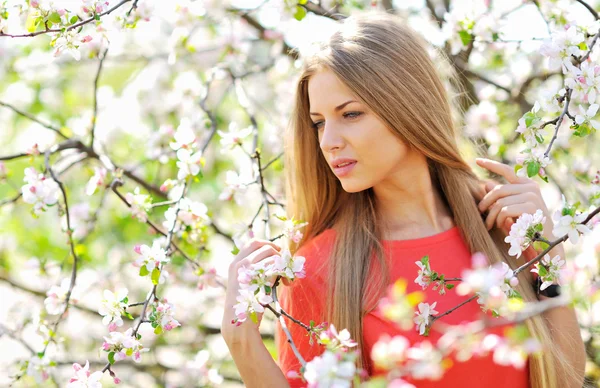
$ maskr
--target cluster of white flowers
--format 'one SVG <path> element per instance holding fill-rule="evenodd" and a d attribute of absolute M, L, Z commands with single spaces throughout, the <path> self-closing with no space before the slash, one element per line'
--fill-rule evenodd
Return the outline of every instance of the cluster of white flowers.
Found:
<path fill-rule="evenodd" d="M 134 266 L 140 268 L 139 275 L 142 276 L 150 276 L 153 284 L 162 284 L 168 278 L 168 273 L 163 267 L 161 270 L 161 266 L 170 262 L 170 260 L 166 252 L 162 247 L 162 239 L 158 239 L 153 242 L 152 248 L 144 244 L 136 246 L 133 250 L 140 255 L 133 263 Z"/>
<path fill-rule="evenodd" d="M 205 204 L 185 198 L 182 198 L 177 206 L 170 207 L 164 214 L 166 220 L 162 223 L 166 230 L 173 230 L 180 236 L 185 232 L 186 239 L 190 242 L 201 242 L 204 227 L 208 225 L 210 220 L 207 214 L 208 210 Z"/>
<path fill-rule="evenodd" d="M 98 313 L 103 316 L 102 323 L 109 326 L 109 331 L 115 331 L 119 327 L 123 325 L 123 321 L 121 317 L 128 305 L 128 290 L 125 288 L 121 288 L 114 293 L 109 290 L 104 290 L 103 295 Z"/>
<path fill-rule="evenodd" d="M 195 151 L 198 145 L 196 135 L 189 120 L 182 120 L 177 130 L 174 135 L 174 141 L 170 143 L 171 148 L 176 151 L 177 158 L 178 160 L 176 164 L 179 169 L 178 174 L 178 180 L 186 179 L 189 176 L 197 176 L 200 172 L 200 168 L 203 163 L 202 152 L 201 150 Z"/>
<path fill-rule="evenodd" d="M 200 266 L 195 272 L 198 277 L 198 281 L 197 288 L 202 291 L 206 286 L 213 287 L 218 287 L 219 285 L 217 281 L 217 274 L 215 268 L 210 268 L 207 270 Z"/>
<path fill-rule="evenodd" d="M 389 289 L 387 295 L 381 298 L 378 305 L 378 308 L 381 314 L 387 319 L 395 323 L 404 330 L 408 330 L 414 325 L 414 319 L 415 307 L 424 299 L 424 295 L 420 290 L 406 295 L 407 283 L 405 279 L 399 278 Z"/>
<path fill-rule="evenodd" d="M 454 288 L 454 284 L 447 284 L 444 274 L 439 274 L 431 269 L 429 260 L 429 256 L 423 256 L 421 260 L 414 262 L 419 268 L 417 278 L 413 281 L 421 286 L 423 291 L 433 283 L 433 290 L 439 290 L 439 295 L 445 295 L 447 290 Z"/>
<path fill-rule="evenodd" d="M 488 100 L 484 100 L 477 104 L 470 107 L 465 116 L 466 125 L 465 130 L 465 134 L 470 137 L 482 137 L 491 143 L 498 142 L 499 139 L 497 134 L 499 121 L 500 121 L 496 104 Z"/>
<path fill-rule="evenodd" d="M 489 351 L 493 351 L 493 359 L 496 364 L 507 366 L 512 366 L 519 369 L 525 367 L 528 356 L 528 354 L 539 352 L 542 348 L 540 342 L 532 338 L 527 338 L 520 341 L 516 341 L 493 334 L 489 334 L 484 337 L 481 345 L 484 350 Z"/>
<path fill-rule="evenodd" d="M 568 235 L 570 241 L 574 244 L 578 243 L 580 234 L 585 235 L 590 233 L 591 231 L 586 225 L 582 223 L 588 217 L 589 213 L 585 212 L 582 213 L 577 210 L 577 206 L 568 204 L 563 194 L 562 198 L 563 202 L 562 208 L 557 210 L 553 215 L 554 228 L 553 231 L 554 236 L 559 238 Z"/>
<path fill-rule="evenodd" d="M 147 213 L 151 208 L 152 204 L 150 196 L 146 194 L 141 194 L 139 187 L 136 187 L 133 193 L 126 193 L 125 197 L 130 206 L 132 216 L 143 222 L 147 222 Z"/>
<path fill-rule="evenodd" d="M 299 230 L 308 224 L 307 222 L 300 222 L 293 219 L 295 218 L 288 219 L 285 217 L 278 216 L 278 218 L 284 221 L 283 234 L 287 237 L 289 241 L 291 241 L 295 243 L 299 243 L 303 237 L 303 233 Z"/>
<path fill-rule="evenodd" d="M 541 209 L 539 209 L 533 214 L 523 213 L 511 227 L 509 234 L 504 241 L 512 246 L 511 247 L 508 253 L 513 256 L 520 257 L 523 251 L 527 249 L 531 245 L 536 234 L 541 234 L 543 230 L 543 226 L 546 220 Z"/>
<path fill-rule="evenodd" d="M 243 144 L 243 140 L 250 135 L 253 131 L 253 125 L 242 129 L 238 129 L 238 125 L 234 122 L 231 122 L 229 126 L 229 132 L 225 132 L 218 130 L 217 132 L 221 138 L 220 143 L 222 147 L 221 149 L 221 153 L 224 154 L 228 151 L 233 150 L 236 146 L 240 146 Z"/>
<path fill-rule="evenodd" d="M 92 37 L 88 35 L 82 37 L 75 29 L 71 29 L 63 32 L 58 33 L 54 41 L 55 52 L 54 55 L 57 56 L 61 55 L 63 53 L 67 53 L 71 55 L 75 60 L 79 61 L 81 58 L 81 53 L 79 50 L 80 44 L 85 43 L 92 41 Z"/>
<path fill-rule="evenodd" d="M 528 148 L 535 148 L 539 144 L 543 143 L 544 139 L 543 137 L 544 131 L 541 127 L 542 118 L 540 111 L 540 103 L 536 101 L 531 111 L 526 113 L 523 117 L 518 120 L 518 125 L 516 132 L 522 135 Z"/>
<path fill-rule="evenodd" d="M 466 295 L 474 292 L 479 297 L 477 301 L 480 305 L 483 311 L 492 310 L 494 314 L 501 315 L 505 310 L 508 299 L 520 296 L 514 288 L 518 285 L 518 280 L 514 273 L 506 263 L 502 262 L 489 266 L 487 259 L 482 253 L 477 252 L 472 256 L 473 268 L 462 271 L 461 281 L 456 290 L 458 295 Z"/>
<path fill-rule="evenodd" d="M 50 178 L 46 178 L 44 174 L 37 172 L 33 166 L 25 169 L 24 174 L 25 172 L 24 180 L 26 183 L 21 189 L 23 195 L 23 199 L 26 203 L 33 204 L 33 214 L 37 216 L 46 210 L 48 206 L 54 205 L 58 202 L 60 188 L 57 182 Z"/>
<path fill-rule="evenodd" d="M 358 344 L 352 339 L 348 330 L 344 328 L 339 334 L 334 325 L 332 323 L 327 330 L 321 332 L 319 340 L 320 344 L 326 346 L 326 350 L 320 356 L 314 357 L 311 361 L 307 362 L 303 376 L 307 382 L 309 387 L 351 387 L 353 380 L 358 372 L 355 366 L 355 361 L 358 353 L 349 350 Z"/>
<path fill-rule="evenodd" d="M 182 368 L 184 374 L 201 386 L 221 386 L 224 380 L 223 376 L 221 376 L 216 368 L 212 367 L 209 363 L 210 357 L 210 353 L 206 348 L 198 352 L 192 360 L 187 360 Z"/>
<path fill-rule="evenodd" d="M 535 264 L 535 268 L 530 271 L 539 275 L 542 281 L 542 285 L 540 286 L 540 290 L 544 290 L 551 285 L 556 283 L 560 285 L 560 279 L 561 271 L 565 265 L 565 261 L 561 259 L 558 255 L 551 259 L 549 254 L 546 254 L 541 261 Z"/>
<path fill-rule="evenodd" d="M 95 14 L 100 14 L 104 12 L 108 9 L 109 2 L 105 0 L 82 0 L 81 8 L 82 12 L 89 16 L 93 16 Z"/>
<path fill-rule="evenodd" d="M 87 359 L 84 367 L 77 363 L 73 363 L 74 375 L 70 380 L 66 388 L 102 388 L 102 385 L 99 380 L 102 378 L 104 372 L 98 371 L 91 373 L 89 369 L 89 362 Z M 115 383 L 119 383 L 116 380 Z"/>
<path fill-rule="evenodd" d="M 230 200 L 234 199 L 237 204 L 241 206 L 243 199 L 243 194 L 245 194 L 247 190 L 248 184 L 244 182 L 243 178 L 235 171 L 230 170 L 226 172 L 226 178 L 225 182 L 226 186 L 222 193 L 219 195 L 219 200 L 231 201 Z"/>
<path fill-rule="evenodd" d="M 523 151 L 521 155 L 516 158 L 517 166 L 517 170 L 516 175 L 520 177 L 533 177 L 537 175 L 544 179 L 548 179 L 546 177 L 545 168 L 552 163 L 551 159 L 545 155 L 545 150 L 541 147 L 536 147 L 532 148 L 528 148 Z"/>
<path fill-rule="evenodd" d="M 154 331 L 155 334 L 159 334 L 165 331 L 169 331 L 176 327 L 180 326 L 180 323 L 174 318 L 175 308 L 173 304 L 168 302 L 166 298 L 152 306 L 152 311 L 148 313 L 148 318 L 150 321 L 152 326 L 155 330 Z"/>
<path fill-rule="evenodd" d="M 99 187 L 106 185 L 106 180 L 107 170 L 103 167 L 94 167 L 94 174 L 87 183 L 85 192 L 89 196 L 93 195 Z"/>
<path fill-rule="evenodd" d="M 248 267 L 243 267 L 238 270 L 238 280 L 240 284 L 239 294 L 237 298 L 238 303 L 234 306 L 236 318 L 232 323 L 239 325 L 243 323 L 249 317 L 256 322 L 257 318 L 256 314 L 265 312 L 263 306 L 273 302 L 271 295 L 271 288 L 273 284 L 270 279 L 280 275 L 291 280 L 305 276 L 304 269 L 305 258 L 300 256 L 293 257 L 288 249 L 282 249 L 279 255 L 275 256 L 273 263 L 266 263 L 262 261 L 253 264 Z"/>
<path fill-rule="evenodd" d="M 149 351 L 149 349 L 143 347 L 143 346 L 139 340 L 140 337 L 138 333 L 137 338 L 133 336 L 133 328 L 130 328 L 123 333 L 119 332 L 113 332 L 109 333 L 109 337 L 104 337 L 104 342 L 101 349 L 109 353 L 109 360 L 111 363 L 125 359 L 130 355 L 134 361 L 139 363 L 141 360 L 141 353 Z"/>
<path fill-rule="evenodd" d="M 416 329 L 420 335 L 428 335 L 429 330 L 431 322 L 432 322 L 431 317 L 439 312 L 434 309 L 437 303 L 435 302 L 431 304 L 427 303 L 418 303 L 418 309 L 415 313 L 414 322 L 416 325 Z"/>
<path fill-rule="evenodd" d="M 56 362 L 52 361 L 50 357 L 46 353 L 41 357 L 38 355 L 33 355 L 27 362 L 27 375 L 33 377 L 35 381 L 39 384 L 45 381 L 50 377 L 50 373 L 54 370 L 56 366 Z"/>
<path fill-rule="evenodd" d="M 548 57 L 550 61 L 550 66 L 554 68 L 561 66 L 565 74 L 567 71 L 567 63 L 570 63 L 572 56 L 579 57 L 583 52 L 580 46 L 585 40 L 584 34 L 582 33 L 577 25 L 572 25 L 565 28 L 554 30 L 550 38 L 544 42 L 540 49 L 541 54 Z"/>
<path fill-rule="evenodd" d="M 64 311 L 67 294 L 71 284 L 71 280 L 68 278 L 64 278 L 61 282 L 60 286 L 53 285 L 46 293 L 47 296 L 44 301 L 45 306 L 48 313 L 53 315 L 60 314 Z M 73 304 L 77 303 L 80 297 L 80 288 L 75 284 L 69 298 L 69 303 Z"/>

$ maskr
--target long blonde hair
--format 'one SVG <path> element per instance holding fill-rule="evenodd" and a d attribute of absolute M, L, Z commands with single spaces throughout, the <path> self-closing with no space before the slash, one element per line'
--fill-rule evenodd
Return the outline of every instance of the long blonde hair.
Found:
<path fill-rule="evenodd" d="M 320 151 L 319 142 L 309 116 L 308 82 L 311 76 L 322 69 L 329 69 L 384 122 L 394 135 L 427 158 L 431 176 L 451 210 L 454 220 L 471 252 L 484 252 L 492 263 L 503 261 L 515 269 L 518 265 L 509 254 L 503 232 L 495 228 L 488 232 L 476 204 L 484 194 L 479 179 L 462 157 L 458 148 L 456 129 L 452 116 L 452 105 L 441 77 L 427 51 L 427 42 L 395 16 L 380 12 L 368 12 L 345 19 L 337 31 L 311 55 L 305 58 L 297 85 L 295 105 L 285 141 L 286 182 L 288 214 L 309 223 L 297 248 L 328 228 L 335 228 L 337 237 L 329 259 L 329 277 L 326 320 L 339 328 L 347 328 L 363 350 L 363 316 L 374 307 L 374 300 L 368 299 L 367 278 L 369 289 L 386 291 L 389 279 L 381 242 L 383 234 L 377 215 L 373 189 L 355 193 L 345 192 Z M 552 339 L 548 325 L 538 316 L 525 321 L 530 333 L 543 344 L 546 350 L 530 359 L 530 379 L 532 388 L 556 388 L 556 363 L 567 365 L 566 359 Z M 526 301 L 537 301 L 531 286 L 532 279 L 527 270 L 519 274 L 518 291 Z M 367 276 L 374 268 L 371 259 L 374 253 L 381 276 Z M 362 351 L 358 366 L 367 367 L 367 356 Z M 284 347 L 281 352 L 290 351 Z"/>

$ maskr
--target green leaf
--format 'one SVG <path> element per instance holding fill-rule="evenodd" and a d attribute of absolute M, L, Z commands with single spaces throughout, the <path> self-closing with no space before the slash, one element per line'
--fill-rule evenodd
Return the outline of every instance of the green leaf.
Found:
<path fill-rule="evenodd" d="M 515 165 L 514 172 L 516 173 L 521 169 L 524 167 L 521 165 Z"/>
<path fill-rule="evenodd" d="M 26 21 L 25 26 L 28 32 L 34 32 L 42 19 L 43 18 L 38 17 L 34 17 L 34 13 L 30 13 L 27 17 Z"/>
<path fill-rule="evenodd" d="M 53 12 L 49 17 L 48 20 L 52 22 L 52 23 L 59 24 L 61 23 L 61 17 L 57 12 Z"/>
<path fill-rule="evenodd" d="M 527 112 L 524 116 L 526 125 L 528 127 L 530 127 L 533 121 L 536 118 L 535 114 L 531 112 Z"/>
<path fill-rule="evenodd" d="M 145 265 L 144 264 L 141 268 L 140 266 L 139 275 L 140 276 L 145 276 L 149 274 L 149 272 Z"/>
<path fill-rule="evenodd" d="M 239 248 L 236 246 L 235 245 L 231 252 L 231 254 L 236 255 L 240 252 Z"/>
<path fill-rule="evenodd" d="M 548 272 L 544 266 L 543 265 L 539 265 L 539 270 L 538 270 L 540 278 L 541 277 L 547 276 Z"/>
<path fill-rule="evenodd" d="M 159 335 L 163 333 L 163 330 L 161 326 L 157 326 L 154 331 L 155 334 Z"/>
<path fill-rule="evenodd" d="M 128 302 L 128 297 L 126 297 L 122 299 L 121 302 L 122 303 L 127 304 Z"/>
<path fill-rule="evenodd" d="M 540 167 L 540 163 L 538 162 L 532 162 L 527 165 L 527 173 L 530 178 L 535 176 L 538 175 Z"/>
<path fill-rule="evenodd" d="M 459 32 L 459 36 L 461 39 L 461 41 L 464 46 L 468 46 L 472 38 L 471 34 L 467 31 L 466 30 L 462 30 L 460 31 Z"/>
<path fill-rule="evenodd" d="M 251 320 L 256 324 L 258 324 L 258 318 L 257 313 L 253 311 L 250 315 Z"/>
<path fill-rule="evenodd" d="M 69 22 L 71 25 L 77 23 L 79 20 L 78 16 L 74 15 L 76 16 L 71 17 L 70 21 Z"/>
<path fill-rule="evenodd" d="M 124 312 L 123 316 L 124 315 L 127 318 L 131 320 L 135 319 L 134 318 L 129 312 Z"/>
<path fill-rule="evenodd" d="M 114 358 L 115 352 L 111 352 L 108 354 L 108 358 L 109 362 L 111 365 L 115 363 L 115 359 Z"/>
<path fill-rule="evenodd" d="M 450 289 L 454 288 L 455 285 L 453 284 L 446 284 L 445 287 L 446 285 L 446 289 L 450 290 Z"/>
<path fill-rule="evenodd" d="M 296 6 L 296 9 L 294 15 L 293 15 L 296 20 L 300 21 L 306 16 L 307 12 L 304 8 L 300 6 Z"/>
<path fill-rule="evenodd" d="M 158 285 L 160 276 L 160 271 L 158 268 L 154 268 L 152 272 L 151 277 L 152 282 L 154 285 Z"/>
<path fill-rule="evenodd" d="M 270 286 L 265 286 L 264 289 L 265 287 L 265 291 L 268 295 L 269 294 L 273 291 L 272 290 Z"/>

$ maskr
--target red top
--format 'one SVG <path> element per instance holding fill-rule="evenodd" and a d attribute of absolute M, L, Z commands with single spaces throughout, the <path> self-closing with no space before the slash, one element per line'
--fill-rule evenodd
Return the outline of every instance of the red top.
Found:
<path fill-rule="evenodd" d="M 446 231 L 429 237 L 407 240 L 383 240 L 384 248 L 391 248 L 391 259 L 387 255 L 391 283 L 400 278 L 406 279 L 407 285 L 406 292 L 421 291 L 425 294 L 425 302 L 430 303 L 437 302 L 435 310 L 442 313 L 464 301 L 469 296 L 459 296 L 452 289 L 442 296 L 430 286 L 425 291 L 413 281 L 417 276 L 418 266 L 414 263 L 428 254 L 431 269 L 448 277 L 460 277 L 463 269 L 471 267 L 471 254 L 461 236 L 459 228 L 456 226 Z M 306 257 L 305 269 L 307 277 L 293 281 L 291 286 L 279 288 L 279 298 L 282 308 L 295 318 L 307 324 L 313 319 L 316 325 L 324 321 L 324 310 L 326 301 L 327 273 L 321 266 L 328 257 L 332 249 L 336 232 L 332 229 L 327 229 L 301 247 L 295 255 Z M 451 356 L 452 366 L 446 370 L 441 380 L 414 380 L 409 378 L 405 380 L 419 388 L 440 387 L 440 386 L 470 388 L 468 387 L 523 388 L 529 387 L 529 359 L 524 368 L 518 369 L 512 366 L 502 366 L 493 362 L 493 354 L 482 357 L 473 357 L 465 362 L 458 362 Z M 433 328 L 428 337 L 420 336 L 414 327 L 410 330 L 404 331 L 382 317 L 376 308 L 364 317 L 363 338 L 369 362 L 372 347 L 383 333 L 391 336 L 402 335 L 408 339 L 411 344 L 425 340 L 435 344 L 441 335 Z M 307 362 L 324 351 L 324 347 L 315 342 L 311 347 L 305 329 L 286 319 L 287 326 L 300 353 Z M 300 364 L 287 342 L 281 326 L 276 324 L 276 335 L 279 354 L 279 365 L 286 376 L 288 371 L 300 371 Z M 437 322 L 455 325 L 465 321 L 472 321 L 482 318 L 481 308 L 476 301 L 472 301 L 443 317 Z M 299 378 L 288 378 L 291 388 L 307 386 Z M 502 336 L 503 328 L 499 327 L 488 331 Z M 369 375 L 375 375 L 381 373 L 369 366 Z"/>

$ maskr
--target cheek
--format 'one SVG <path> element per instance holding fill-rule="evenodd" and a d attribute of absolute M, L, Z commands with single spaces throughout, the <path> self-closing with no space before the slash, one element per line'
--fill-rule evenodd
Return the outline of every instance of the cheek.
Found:
<path fill-rule="evenodd" d="M 362 158 L 372 171 L 374 175 L 379 175 L 388 172 L 393 169 L 405 159 L 407 154 L 408 148 L 404 143 L 386 129 L 383 131 L 377 131 L 367 138 L 362 145 L 363 154 Z"/>

